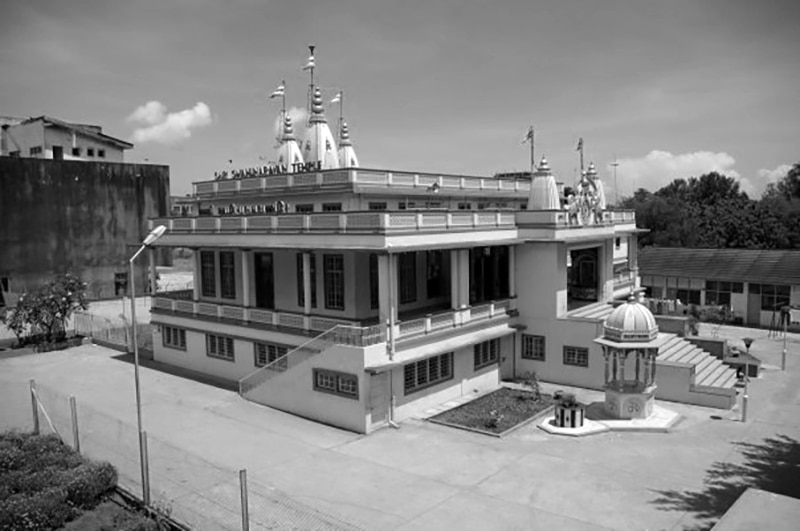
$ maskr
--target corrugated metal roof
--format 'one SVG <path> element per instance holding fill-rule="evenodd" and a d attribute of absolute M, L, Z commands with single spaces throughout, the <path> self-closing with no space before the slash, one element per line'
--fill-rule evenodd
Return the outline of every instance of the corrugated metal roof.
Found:
<path fill-rule="evenodd" d="M 716 249 L 646 247 L 639 250 L 638 261 L 640 275 L 656 275 L 731 281 L 799 285 L 800 281 L 800 251 L 782 250 Z"/>

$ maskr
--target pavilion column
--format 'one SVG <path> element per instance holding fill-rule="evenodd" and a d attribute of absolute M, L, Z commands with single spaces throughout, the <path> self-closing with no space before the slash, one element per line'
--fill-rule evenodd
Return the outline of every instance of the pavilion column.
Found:
<path fill-rule="evenodd" d="M 618 351 L 614 348 L 611 353 L 612 359 L 612 365 L 611 369 L 612 379 L 610 380 L 614 381 L 617 380 L 618 355 Z"/>
<path fill-rule="evenodd" d="M 312 304 L 311 279 L 311 254 L 308 252 L 303 252 L 302 255 L 303 281 L 304 299 L 303 297 L 304 307 L 304 315 L 308 316 L 311 314 Z"/>
<path fill-rule="evenodd" d="M 651 367 L 650 381 L 651 385 L 655 383 L 656 379 L 656 364 L 655 357 L 652 355 L 648 355 L 648 360 L 649 358 L 651 365 L 650 369 Z"/>
<path fill-rule="evenodd" d="M 242 304 L 245 309 L 251 306 L 251 265 L 253 260 L 252 255 L 252 251 L 246 249 L 241 252 L 241 266 L 242 288 Z"/>
<path fill-rule="evenodd" d="M 641 381 L 640 378 L 640 351 L 636 351 L 635 354 L 636 358 L 635 359 L 635 380 L 637 384 Z"/>
<path fill-rule="evenodd" d="M 515 246 L 511 245 L 509 247 L 509 269 L 508 274 L 509 290 L 509 297 L 516 297 L 516 287 L 515 264 Z"/>
<path fill-rule="evenodd" d="M 604 346 L 603 345 L 604 367 L 604 375 L 605 385 L 607 386 L 609 382 L 609 356 L 608 347 Z"/>
<path fill-rule="evenodd" d="M 200 300 L 202 279 L 201 276 L 200 250 L 197 248 L 193 249 L 193 277 L 194 281 L 193 286 L 193 301 L 197 302 Z"/>

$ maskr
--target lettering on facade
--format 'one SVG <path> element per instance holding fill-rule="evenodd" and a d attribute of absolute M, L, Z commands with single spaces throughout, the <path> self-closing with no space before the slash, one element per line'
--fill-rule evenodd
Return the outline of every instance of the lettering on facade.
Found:
<path fill-rule="evenodd" d="M 283 175 L 290 173 L 304 173 L 313 172 L 322 170 L 322 161 L 314 161 L 312 162 L 296 162 L 291 164 L 291 172 L 289 170 L 290 167 L 284 164 L 271 164 L 259 167 L 255 167 L 238 170 L 223 171 L 214 173 L 215 180 L 224 180 Z"/>
<path fill-rule="evenodd" d="M 249 204 L 241 204 L 233 203 L 226 205 L 217 206 L 217 211 L 218 215 L 236 215 L 240 216 L 279 213 L 284 213 L 288 212 L 289 206 L 285 201 L 278 201 L 273 203 Z"/>

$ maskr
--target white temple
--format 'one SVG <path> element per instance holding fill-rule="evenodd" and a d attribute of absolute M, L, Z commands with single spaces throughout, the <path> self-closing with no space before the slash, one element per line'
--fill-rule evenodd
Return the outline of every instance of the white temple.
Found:
<path fill-rule="evenodd" d="M 557 210 L 561 208 L 559 195 L 557 185 L 546 158 L 543 156 L 539 165 L 532 179 L 529 203 L 528 208 L 532 210 Z"/>
<path fill-rule="evenodd" d="M 293 164 L 301 164 L 304 162 L 302 154 L 294 133 L 291 118 L 287 115 L 284 116 L 283 130 L 277 150 L 277 164 L 286 168 L 288 172 L 293 172 Z"/>
<path fill-rule="evenodd" d="M 303 155 L 306 163 L 319 163 L 322 170 L 339 168 L 339 164 L 336 144 L 324 114 L 322 96 L 319 88 L 315 86 L 311 104 L 311 115 L 309 121 L 309 126 L 306 132 L 303 149 Z"/>
<path fill-rule="evenodd" d="M 346 122 L 342 122 L 340 136 L 338 158 L 340 167 L 345 168 L 353 168 L 359 166 L 358 159 L 349 136 L 349 129 Z"/>

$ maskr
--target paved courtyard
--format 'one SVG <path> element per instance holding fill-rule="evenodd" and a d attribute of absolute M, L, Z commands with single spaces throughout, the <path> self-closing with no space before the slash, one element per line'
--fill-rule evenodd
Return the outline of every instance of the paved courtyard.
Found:
<path fill-rule="evenodd" d="M 800 431 L 800 335 L 790 334 L 787 372 L 780 371 L 781 341 L 767 337 L 767 331 L 725 328 L 719 334 L 735 343 L 748 334 L 756 339 L 751 352 L 766 364 L 761 377 L 751 383 L 748 423 L 739 422 L 739 413 L 659 402 L 685 416 L 670 434 L 609 433 L 583 438 L 569 438 L 546 434 L 534 425 L 528 425 L 501 440 L 416 420 L 363 437 L 249 403 L 232 392 L 147 368 L 142 368 L 143 419 L 150 437 L 166 442 L 226 470 L 246 469 L 253 485 L 276 487 L 298 501 L 329 512 L 366 529 L 485 529 L 621 530 L 702 529 L 732 501 L 738 480 L 768 490 L 794 489 L 794 496 L 800 495 L 797 478 Z M 96 346 L 83 346 L 69 351 L 0 359 L 0 429 L 30 424 L 30 400 L 24 385 L 32 377 L 42 386 L 76 398 L 101 414 L 135 425 L 133 368 L 114 351 Z M 600 398 L 600 393 L 584 392 L 578 397 L 588 401 Z M 197 482 L 203 481 L 203 470 L 196 470 Z"/>

